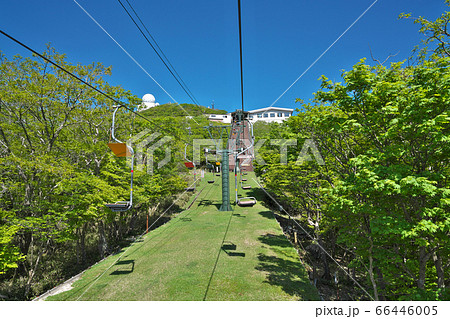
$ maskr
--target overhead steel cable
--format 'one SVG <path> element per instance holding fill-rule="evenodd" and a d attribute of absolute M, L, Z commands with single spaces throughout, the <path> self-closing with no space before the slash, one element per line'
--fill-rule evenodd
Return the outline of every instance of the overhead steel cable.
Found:
<path fill-rule="evenodd" d="M 167 133 L 168 131 L 158 124 L 137 112 L 128 106 L 117 100 L 113 97 L 100 90 L 94 86 L 79 77 L 51 60 L 28 46 L 0 29 L 0 33 L 31 52 L 38 56 L 46 61 L 82 83 L 112 101 L 119 106 L 122 107 L 135 114 Z M 192 143 L 187 142 L 181 138 L 179 139 L 187 144 L 192 146 Z M 172 134 L 172 132 L 169 133 Z"/>
<path fill-rule="evenodd" d="M 179 78 L 182 83 L 186 88 L 187 90 L 192 96 L 196 105 L 199 105 L 198 101 L 188 87 L 169 60 L 161 48 L 158 44 L 156 40 L 149 31 L 145 24 L 143 22 L 128 0 L 126 0 L 127 3 L 146 31 L 147 33 L 153 41 L 156 47 L 157 47 L 161 54 L 165 59 L 168 64 L 173 70 L 173 71 Z"/>
<path fill-rule="evenodd" d="M 177 102 L 175 98 L 174 99 L 167 90 L 165 90 L 163 86 L 154 78 L 151 75 L 129 52 L 109 33 L 107 31 L 88 11 L 75 0 L 72 1 L 93 21 L 111 40 L 130 58 L 140 69 L 160 87 L 175 103 L 177 105 L 189 116 L 192 116 L 186 110 L 186 109 Z M 192 118 L 193 121 L 198 125 L 200 124 L 194 119 L 196 118 Z"/>
<path fill-rule="evenodd" d="M 243 73 L 243 59 L 242 40 L 242 36 L 241 17 L 241 2 L 242 1 L 238 0 L 238 6 L 239 34 L 240 55 L 240 68 L 241 88 L 241 98 L 242 108 L 242 112 L 244 112 L 244 92 Z"/>
<path fill-rule="evenodd" d="M 193 102 L 194 104 L 198 105 L 195 98 L 191 92 L 187 87 L 187 86 L 176 71 L 175 69 L 164 54 L 159 46 L 158 47 L 161 52 L 161 54 L 158 51 L 145 34 L 141 28 L 131 14 L 124 5 L 121 0 L 117 0 L 133 22 L 148 43 L 152 48 L 159 58 L 163 63 L 167 69 L 189 97 Z M 128 5 L 130 6 L 134 13 L 141 23 L 144 26 L 148 33 L 155 43 L 157 45 L 155 40 L 143 23 L 129 2 L 127 1 Z M 163 55 L 167 61 L 167 64 L 161 55 Z M 168 63 L 173 68 L 173 72 L 169 66 Z M 178 76 L 178 77 L 173 73 L 175 72 Z"/>
<path fill-rule="evenodd" d="M 359 15 L 357 19 L 353 21 L 353 23 L 349 25 L 345 31 L 341 33 L 338 38 L 336 38 L 334 42 L 330 45 L 310 64 L 306 70 L 304 70 L 302 74 L 279 96 L 269 107 L 271 107 L 289 91 L 307 72 L 326 54 L 344 35 L 363 17 L 379 0 L 375 0 L 363 13 Z"/>

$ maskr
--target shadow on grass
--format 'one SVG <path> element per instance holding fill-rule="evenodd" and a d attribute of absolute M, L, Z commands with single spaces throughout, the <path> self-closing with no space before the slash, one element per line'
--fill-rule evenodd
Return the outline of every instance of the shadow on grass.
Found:
<path fill-rule="evenodd" d="M 206 199 L 202 199 L 204 200 L 200 200 L 198 203 L 198 207 L 203 206 L 207 206 L 212 205 L 212 200 Z"/>
<path fill-rule="evenodd" d="M 241 188 L 239 189 L 240 193 L 242 193 L 246 197 L 251 196 L 249 197 L 254 197 L 258 200 L 262 200 L 263 196 L 263 192 L 262 191 L 259 187 L 252 184 L 251 185 L 250 183 L 251 187 L 250 189 L 245 189 L 245 190 Z M 244 183 L 245 184 L 248 182 Z"/>
<path fill-rule="evenodd" d="M 258 256 L 259 264 L 254 268 L 267 273 L 265 282 L 275 286 L 280 286 L 284 292 L 292 296 L 298 297 L 303 300 L 318 300 L 318 296 L 316 291 L 309 281 L 307 272 L 301 264 L 299 260 L 292 260 L 271 255 L 267 255 L 260 253 Z M 283 235 L 274 235 L 268 234 L 257 238 L 263 243 L 273 248 L 282 250 L 290 246 L 290 244 Z"/>
<path fill-rule="evenodd" d="M 272 246 L 285 248 L 283 247 L 292 247 L 291 243 L 288 241 L 284 235 L 279 235 L 267 234 L 259 237 L 258 240 L 267 245 Z"/>
<path fill-rule="evenodd" d="M 258 213 L 260 214 L 260 215 L 264 217 L 269 219 L 273 219 L 275 218 L 273 212 L 269 211 L 263 211 Z"/>
<path fill-rule="evenodd" d="M 235 252 L 237 246 L 231 242 L 226 242 L 228 243 L 224 243 L 221 248 L 228 256 L 235 257 L 245 257 L 245 253 L 239 252 Z"/>
<path fill-rule="evenodd" d="M 222 247 L 223 250 L 226 251 L 236 250 L 237 246 L 234 244 L 230 242 L 225 244 L 223 244 Z"/>
<path fill-rule="evenodd" d="M 213 201 L 211 200 L 207 200 L 206 199 L 199 201 L 199 202 L 197 207 L 206 206 L 216 206 L 218 210 L 219 208 L 220 210 L 221 203 L 213 203 Z"/>
<path fill-rule="evenodd" d="M 245 253 L 239 252 L 226 252 L 228 256 L 235 257 L 245 257 Z"/>
<path fill-rule="evenodd" d="M 118 269 L 112 272 L 110 275 L 120 275 L 132 273 L 134 270 L 135 261 L 133 260 L 120 260 L 114 264 L 114 266 L 119 265 L 119 266 L 124 265 L 126 265 L 128 269 Z M 131 267 L 129 266 L 130 264 L 131 266 Z"/>

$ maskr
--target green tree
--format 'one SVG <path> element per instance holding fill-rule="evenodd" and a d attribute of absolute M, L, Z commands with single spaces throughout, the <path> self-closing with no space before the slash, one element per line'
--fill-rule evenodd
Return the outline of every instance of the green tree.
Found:
<path fill-rule="evenodd" d="M 183 190 L 186 185 L 187 170 L 183 164 L 184 143 L 178 140 L 206 135 L 191 123 L 195 120 L 205 126 L 208 120 L 200 114 L 203 108 L 194 108 L 200 115 L 190 120 L 186 116 L 172 117 L 154 117 L 149 121 L 124 108 L 119 111 L 116 124 L 116 136 L 125 141 L 136 133 L 147 132 L 172 136 L 171 147 L 173 151 L 171 161 L 163 167 L 156 167 L 152 176 L 144 170 L 136 169 L 134 175 L 134 203 L 132 211 L 115 213 L 105 207 L 105 203 L 128 199 L 130 190 L 130 171 L 127 159 L 114 157 L 107 146 L 111 127 L 112 101 L 97 93 L 52 65 L 37 57 L 25 58 L 17 56 L 10 60 L 0 54 L 0 177 L 2 184 L 0 195 L 0 272 L 3 278 L 10 280 L 11 284 L 0 283 L 0 292 L 13 298 L 28 299 L 40 293 L 108 254 L 117 250 L 124 244 L 127 237 L 143 231 L 146 214 L 153 220 L 170 205 L 175 195 Z M 65 56 L 49 47 L 44 55 L 115 99 L 125 104 L 137 106 L 140 100 L 120 87 L 111 87 L 103 79 L 111 73 L 111 68 L 98 63 L 87 65 L 73 65 L 67 61 Z M 166 155 L 164 147 L 154 150 L 155 163 L 161 161 Z M 186 128 L 192 126 L 193 136 L 188 138 Z"/>
<path fill-rule="evenodd" d="M 94 147 L 84 147 L 93 144 L 98 148 L 99 142 L 103 143 L 103 154 L 107 148 L 100 139 L 98 127 L 92 126 L 87 127 L 97 133 L 87 135 L 97 140 L 97 144 L 93 139 L 84 144 L 81 140 L 87 136 L 80 128 L 89 116 L 99 115 L 96 109 L 103 108 L 103 117 L 111 103 L 65 73 L 45 61 L 35 58 L 24 58 L 17 56 L 11 61 L 1 54 L 0 75 L 0 134 L 3 190 L 1 194 L 0 209 L 9 212 L 2 220 L 3 225 L 13 225 L 6 233 L 16 232 L 12 243 L 26 259 L 19 264 L 19 271 L 27 276 L 25 295 L 29 295 L 31 285 L 43 259 L 48 254 L 53 243 L 65 239 L 67 233 L 66 229 L 71 211 L 66 211 L 58 193 L 61 183 L 65 181 L 78 169 L 87 169 L 100 163 L 99 157 L 92 157 Z M 110 74 L 110 68 L 106 68 L 100 64 L 93 64 L 86 66 L 72 65 L 65 61 L 65 57 L 49 47 L 44 55 L 52 60 L 118 99 L 133 98 L 121 89 L 108 86 L 102 78 Z"/>
<path fill-rule="evenodd" d="M 389 283 L 390 294 L 404 293 L 413 294 L 435 287 L 443 289 L 445 285 L 442 255 L 446 255 L 448 244 L 449 221 L 448 198 L 449 190 L 448 177 L 450 146 L 448 138 L 450 128 L 449 107 L 447 102 L 450 86 L 448 68 L 449 59 L 435 57 L 414 67 L 402 68 L 401 63 L 394 63 L 389 69 L 381 66 L 370 67 L 362 63 L 357 64 L 352 71 L 346 72 L 343 77 L 346 84 L 334 84 L 325 80 L 323 86 L 327 91 L 318 92 L 317 99 L 323 103 L 329 103 L 345 114 L 344 119 L 334 116 L 344 131 L 355 131 L 365 137 L 365 150 L 348 161 L 354 170 L 330 191 L 331 199 L 330 212 L 336 220 L 343 219 L 341 225 L 342 238 L 358 248 L 358 254 L 368 257 L 371 269 L 378 268 L 380 281 Z M 356 228 L 348 223 L 349 217 L 361 227 Z M 372 271 L 370 274 L 375 293 L 377 289 Z M 433 258 L 435 271 L 428 269 Z M 429 276 L 435 277 L 434 283 L 429 280 Z M 396 278 L 403 278 L 401 283 Z"/>
<path fill-rule="evenodd" d="M 413 18 L 410 12 L 407 14 L 403 13 L 398 17 L 405 19 L 413 19 L 415 24 L 419 24 L 420 26 L 419 32 L 423 34 L 426 38 L 422 41 L 424 45 L 422 50 L 421 55 L 426 55 L 429 48 L 435 46 L 432 49 L 433 52 L 441 56 L 450 56 L 450 30 L 448 30 L 448 26 L 450 21 L 450 12 L 446 10 L 440 17 L 433 21 L 430 20 L 424 17 Z M 450 7 L 450 0 L 445 0 L 446 5 Z M 417 46 L 416 50 L 419 48 Z"/>

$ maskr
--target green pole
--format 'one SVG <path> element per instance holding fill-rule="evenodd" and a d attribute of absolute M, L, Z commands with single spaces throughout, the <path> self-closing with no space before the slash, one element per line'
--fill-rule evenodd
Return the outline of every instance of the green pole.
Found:
<path fill-rule="evenodd" d="M 230 202 L 230 194 L 229 173 L 229 151 L 228 149 L 226 150 L 222 150 L 222 164 L 221 168 L 222 174 L 222 204 L 220 208 L 220 211 L 232 211 L 231 205 Z"/>

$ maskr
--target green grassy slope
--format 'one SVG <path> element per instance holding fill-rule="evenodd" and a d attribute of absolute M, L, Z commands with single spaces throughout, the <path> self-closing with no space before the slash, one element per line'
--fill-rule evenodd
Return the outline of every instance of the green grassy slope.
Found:
<path fill-rule="evenodd" d="M 227 114 L 227 112 L 223 110 L 215 109 L 210 109 L 203 106 L 199 106 L 191 104 L 180 104 L 180 105 L 173 103 L 168 103 L 170 104 L 165 104 L 154 107 L 144 111 L 141 113 L 143 116 L 150 117 L 182 116 L 182 117 L 190 115 L 191 116 L 199 116 L 205 114 Z"/>
<path fill-rule="evenodd" d="M 201 183 L 199 189 L 204 188 L 191 209 L 183 212 L 169 222 L 150 233 L 130 247 L 118 262 L 115 262 L 121 254 L 111 256 L 85 272 L 80 280 L 76 281 L 71 290 L 48 298 L 48 300 L 76 300 L 82 295 L 81 300 L 318 300 L 318 292 L 309 282 L 307 274 L 300 262 L 295 250 L 284 236 L 272 214 L 259 203 L 251 208 L 234 207 L 234 212 L 220 212 L 221 182 L 217 176 L 214 184 Z M 262 195 L 253 181 L 250 174 L 248 178 L 253 189 L 247 190 L 247 194 L 258 198 Z M 234 178 L 230 185 L 234 190 Z M 103 275 L 98 277 L 109 267 Z"/>

